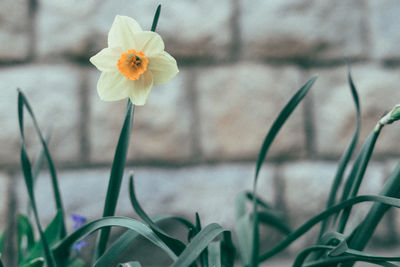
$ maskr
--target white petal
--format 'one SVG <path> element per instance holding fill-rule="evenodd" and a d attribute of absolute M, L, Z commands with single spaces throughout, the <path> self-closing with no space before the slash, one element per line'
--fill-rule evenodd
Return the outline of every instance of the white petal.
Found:
<path fill-rule="evenodd" d="M 102 72 L 99 80 L 97 86 L 97 90 L 100 98 L 104 101 L 115 101 L 123 99 L 129 97 L 129 89 L 133 87 L 133 81 L 126 78 L 118 72 Z"/>
<path fill-rule="evenodd" d="M 149 57 L 149 64 L 148 69 L 152 72 L 154 85 L 164 84 L 169 82 L 179 71 L 178 69 L 176 60 L 170 55 L 166 52 L 163 52 Z"/>
<path fill-rule="evenodd" d="M 125 50 L 132 48 L 133 42 L 133 38 L 132 36 L 136 33 L 141 32 L 142 30 L 139 24 L 133 19 L 129 17 L 125 16 L 116 16 L 113 23 L 108 35 L 108 47 L 121 47 Z"/>
<path fill-rule="evenodd" d="M 164 43 L 160 35 L 154 32 L 146 31 L 141 32 L 135 33 L 133 37 L 134 41 L 134 47 L 131 47 L 138 51 L 143 51 L 146 56 L 147 57 L 148 57 L 154 54 L 160 53 L 164 51 Z"/>
<path fill-rule="evenodd" d="M 147 71 L 142 75 L 141 76 L 139 80 L 132 81 L 134 82 L 134 86 L 130 89 L 130 99 L 133 104 L 138 105 L 144 105 L 147 99 L 153 85 L 153 81 L 151 72 Z"/>
<path fill-rule="evenodd" d="M 98 53 L 90 58 L 90 62 L 99 70 L 105 72 L 118 71 L 117 62 L 123 51 L 121 47 L 118 47 L 114 48 L 107 48 L 103 49 Z"/>

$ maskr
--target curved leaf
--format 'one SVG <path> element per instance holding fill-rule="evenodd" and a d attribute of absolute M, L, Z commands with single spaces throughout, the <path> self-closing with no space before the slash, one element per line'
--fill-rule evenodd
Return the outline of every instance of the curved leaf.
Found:
<path fill-rule="evenodd" d="M 116 226 L 127 228 L 132 230 L 136 232 L 150 241 L 154 244 L 161 248 L 170 258 L 174 260 L 177 258 L 173 251 L 171 251 L 167 245 L 146 225 L 140 222 L 130 218 L 120 217 L 105 217 L 86 224 L 62 240 L 54 246 L 53 250 L 54 254 L 58 260 L 63 259 L 66 253 L 70 250 L 74 243 L 80 240 L 89 235 L 95 231 L 105 227 Z"/>
<path fill-rule="evenodd" d="M 222 227 L 217 224 L 213 223 L 208 225 L 204 228 L 194 237 L 192 241 L 175 261 L 172 266 L 175 267 L 187 267 L 196 260 L 201 253 L 208 245 L 215 238 L 224 231 L 225 231 Z"/>
<path fill-rule="evenodd" d="M 129 191 L 131 203 L 134 209 L 139 216 L 143 221 L 149 225 L 149 226 L 159 238 L 165 242 L 165 243 L 175 254 L 179 255 L 186 247 L 184 243 L 179 240 L 174 238 L 167 234 L 153 222 L 143 209 L 138 201 L 136 197 L 134 183 L 134 178 L 133 174 L 130 175 L 129 184 Z"/>

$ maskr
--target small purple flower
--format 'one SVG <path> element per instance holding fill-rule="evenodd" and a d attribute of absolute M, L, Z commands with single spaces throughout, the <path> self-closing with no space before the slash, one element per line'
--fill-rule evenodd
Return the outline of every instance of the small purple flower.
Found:
<path fill-rule="evenodd" d="M 76 230 L 83 226 L 87 220 L 86 217 L 76 214 L 72 214 L 72 219 L 74 222 L 74 227 L 73 225 L 74 230 Z M 73 249 L 74 250 L 78 252 L 80 252 L 81 251 L 83 247 L 88 246 L 88 243 L 82 239 L 74 244 Z"/>

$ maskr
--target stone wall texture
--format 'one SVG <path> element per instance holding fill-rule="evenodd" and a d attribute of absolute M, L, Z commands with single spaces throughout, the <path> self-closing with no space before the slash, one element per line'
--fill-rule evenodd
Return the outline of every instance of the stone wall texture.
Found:
<path fill-rule="evenodd" d="M 157 31 L 163 37 L 167 51 L 177 59 L 180 72 L 169 84 L 154 87 L 145 106 L 136 107 L 126 170 L 135 170 L 138 195 L 149 214 L 174 213 L 192 218 L 197 210 L 206 222 L 218 222 L 233 229 L 235 195 L 242 190 L 251 189 L 256 159 L 264 137 L 282 108 L 296 91 L 313 75 L 318 73 L 319 77 L 310 92 L 294 113 L 277 137 L 268 156 L 260 179 L 259 190 L 268 201 L 285 211 L 292 226 L 296 227 L 323 209 L 336 168 L 337 161 L 352 137 L 355 127 L 355 110 L 347 80 L 346 61 L 350 62 L 354 82 L 359 92 L 362 116 L 361 141 L 366 138 L 382 115 L 400 101 L 400 2 L 393 0 L 318 1 L 314 0 L 279 0 L 259 1 L 237 0 L 202 0 L 150 1 L 106 0 L 102 1 L 2 0 L 0 7 L 0 230 L 11 229 L 17 212 L 26 210 L 26 191 L 19 167 L 19 151 L 20 141 L 17 117 L 17 88 L 21 89 L 29 99 L 42 130 L 51 133 L 50 150 L 58 169 L 67 214 L 80 213 L 93 220 L 101 215 L 109 171 L 125 110 L 125 101 L 103 102 L 97 97 L 96 84 L 100 74 L 89 62 L 90 57 L 106 46 L 107 33 L 116 14 L 133 16 L 146 30 L 150 28 L 156 7 L 161 2 L 162 8 Z M 394 124 L 384 128 L 378 141 L 361 191 L 376 194 L 400 158 L 400 125 Z M 53 215 L 47 171 L 43 171 L 36 188 L 43 223 L 48 222 Z M 386 218 L 375 239 L 387 246 L 396 244 L 400 214 L 393 212 Z M 30 119 L 26 115 L 26 133 L 30 156 L 34 159 L 40 146 Z M 128 199 L 127 183 L 124 179 L 119 215 L 134 216 Z M 362 220 L 364 207 L 354 217 Z"/>

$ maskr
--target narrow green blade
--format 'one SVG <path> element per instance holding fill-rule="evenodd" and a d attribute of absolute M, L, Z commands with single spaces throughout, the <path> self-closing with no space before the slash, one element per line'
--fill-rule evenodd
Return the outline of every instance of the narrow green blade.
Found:
<path fill-rule="evenodd" d="M 335 204 L 336 199 L 338 191 L 343 179 L 344 173 L 354 151 L 356 146 L 360 131 L 361 125 L 361 115 L 359 99 L 358 94 L 351 75 L 350 68 L 348 68 L 348 80 L 353 100 L 356 110 L 356 128 L 353 136 L 348 146 L 339 161 L 337 170 L 332 184 L 326 206 L 328 208 Z M 319 238 L 324 234 L 327 228 L 331 226 L 331 221 L 329 217 L 328 219 L 323 221 L 321 227 L 320 231 Z"/>
<path fill-rule="evenodd" d="M 291 233 L 283 240 L 275 246 L 265 253 L 262 254 L 259 259 L 260 261 L 264 261 L 275 255 L 280 252 L 287 247 L 294 241 L 300 237 L 321 221 L 334 214 L 348 207 L 364 202 L 378 202 L 395 207 L 400 208 L 400 199 L 394 198 L 393 197 L 377 196 L 364 195 L 362 196 L 357 196 L 341 202 L 325 210 L 317 215 L 313 217 Z"/>
<path fill-rule="evenodd" d="M 40 237 L 44 252 L 45 259 L 48 267 L 55 267 L 56 265 L 53 255 L 50 250 L 48 242 L 45 236 L 41 227 L 38 212 L 36 207 L 36 203 L 33 188 L 33 179 L 31 163 L 25 148 L 24 123 L 23 116 L 24 112 L 24 105 L 30 114 L 34 122 L 35 128 L 38 130 L 37 124 L 34 118 L 32 110 L 29 105 L 29 104 L 21 91 L 18 91 L 18 116 L 19 126 L 21 137 L 21 148 L 20 152 L 21 162 L 21 166 L 29 198 Z M 38 132 L 39 136 L 41 136 L 40 131 Z M 47 160 L 51 160 L 49 156 Z M 63 223 L 64 228 L 65 230 L 65 226 Z"/>
<path fill-rule="evenodd" d="M 96 267 L 109 266 L 114 260 L 119 255 L 130 245 L 132 241 L 136 239 L 139 235 L 137 232 L 128 230 L 127 232 L 122 235 L 115 241 L 114 241 L 101 257 L 97 260 L 93 266 Z M 183 218 L 178 217 L 174 216 L 170 216 L 166 215 L 167 216 L 158 216 L 151 219 L 156 223 L 162 221 L 169 220 L 173 220 L 181 224 L 189 229 L 193 229 L 194 225 L 190 222 Z"/>
<path fill-rule="evenodd" d="M 148 226 L 136 220 L 130 218 L 120 217 L 106 217 L 90 222 L 86 224 L 56 244 L 53 248 L 53 252 L 57 259 L 62 259 L 65 257 L 65 253 L 70 250 L 74 243 L 84 238 L 94 232 L 105 227 L 116 226 L 123 227 L 132 230 L 136 232 L 160 248 L 173 260 L 177 259 L 177 257 L 174 253 Z"/>
<path fill-rule="evenodd" d="M 61 240 L 61 223 L 60 223 L 62 218 L 60 212 L 58 212 L 51 222 L 49 224 L 44 231 L 44 235 L 48 243 L 49 247 L 53 246 L 54 245 Z M 43 247 L 41 241 L 39 240 L 32 248 L 29 252 L 27 258 L 23 261 L 25 264 L 30 261 L 41 256 L 43 253 Z"/>
<path fill-rule="evenodd" d="M 17 222 L 18 234 L 17 247 L 18 245 L 18 255 L 19 263 L 22 262 L 25 256 L 28 252 L 33 247 L 35 242 L 33 230 L 28 218 L 25 216 L 19 213 Z"/>
<path fill-rule="evenodd" d="M 232 240 L 232 235 L 231 231 L 224 231 L 222 235 L 222 240 L 220 245 L 221 255 L 221 263 L 223 267 L 233 267 L 235 262 L 236 250 L 235 246 Z"/>
<path fill-rule="evenodd" d="M 258 156 L 253 186 L 253 195 L 256 196 L 257 183 L 259 172 L 269 149 L 276 136 L 288 118 L 306 95 L 314 83 L 317 78 L 317 75 L 315 75 L 303 85 L 289 101 L 279 114 L 276 120 L 275 120 L 265 138 Z M 256 267 L 258 266 L 259 244 L 259 232 L 258 225 L 257 206 L 257 202 L 255 199 L 253 202 L 253 212 L 254 216 L 253 221 L 253 236 L 252 249 L 251 266 Z"/>
<path fill-rule="evenodd" d="M 126 113 L 123 125 L 117 145 L 112 166 L 105 202 L 103 213 L 103 217 L 112 216 L 114 215 L 118 200 L 126 161 L 130 138 L 133 116 L 134 105 L 128 100 Z M 106 248 L 110 232 L 110 228 L 106 228 L 101 230 L 100 235 L 97 246 L 97 254 L 94 259 L 96 259 L 103 254 Z"/>
<path fill-rule="evenodd" d="M 129 191 L 131 203 L 134 209 L 139 216 L 155 233 L 158 237 L 166 243 L 168 247 L 178 255 L 186 248 L 185 244 L 179 240 L 174 238 L 167 234 L 155 224 L 142 208 L 136 197 L 134 183 L 134 177 L 132 173 L 129 180 Z"/>
<path fill-rule="evenodd" d="M 214 267 L 221 267 L 221 251 L 220 242 L 211 242 L 208 247 L 208 252 L 209 266 Z"/>
<path fill-rule="evenodd" d="M 199 256 L 204 249 L 220 234 L 225 231 L 222 227 L 217 224 L 213 223 L 208 225 L 204 228 L 196 235 L 179 257 L 173 264 L 172 267 L 186 267 L 193 263 Z"/>
<path fill-rule="evenodd" d="M 23 117 L 23 108 L 25 107 L 29 114 L 31 118 L 34 125 L 35 130 L 40 139 L 41 144 L 46 158 L 50 174 L 52 184 L 52 188 L 57 210 L 61 211 L 62 221 L 62 237 L 66 236 L 66 231 L 63 206 L 57 178 L 56 170 L 49 150 L 47 146 L 46 141 L 41 132 L 34 114 L 32 109 L 27 99 L 23 93 L 18 89 L 18 115 L 19 121 L 20 131 L 22 142 L 21 146 L 24 151 L 20 153 L 26 154 L 26 159 L 29 160 L 27 153 L 25 150 L 24 122 Z M 35 177 L 30 163 L 29 161 L 30 175 L 32 176 L 31 180 L 32 187 Z"/>

